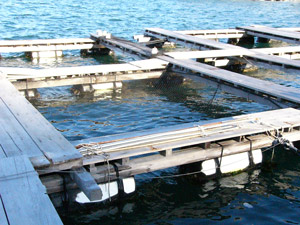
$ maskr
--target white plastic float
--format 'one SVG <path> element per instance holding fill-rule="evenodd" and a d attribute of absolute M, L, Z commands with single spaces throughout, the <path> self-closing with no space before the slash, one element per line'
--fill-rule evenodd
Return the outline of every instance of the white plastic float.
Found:
<path fill-rule="evenodd" d="M 112 197 L 117 195 L 119 193 L 118 182 L 116 181 L 111 182 L 97 185 L 100 187 L 100 188 L 102 192 L 102 198 L 98 200 L 94 201 L 90 201 L 86 195 L 82 192 L 79 192 L 76 197 L 75 201 L 82 204 L 87 203 L 92 203 L 101 202 L 106 200 Z M 133 177 L 128 178 L 122 179 L 121 180 L 122 184 L 123 182 L 124 193 L 129 194 L 135 191 L 136 187 L 135 181 Z"/>

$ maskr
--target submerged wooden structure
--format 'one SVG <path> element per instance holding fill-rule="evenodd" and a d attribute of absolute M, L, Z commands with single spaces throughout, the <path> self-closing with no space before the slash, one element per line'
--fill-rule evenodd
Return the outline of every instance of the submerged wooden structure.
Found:
<path fill-rule="evenodd" d="M 150 59 L 122 64 L 35 70 L 31 69 L 0 67 L 0 82 L 0 178 L 0 224 L 19 224 L 20 222 L 34 224 L 60 224 L 61 222 L 52 204 L 59 205 L 63 202 L 61 196 L 68 194 L 71 200 L 79 201 L 79 196 L 84 196 L 84 202 L 100 201 L 109 198 L 119 190 L 108 190 L 108 194 L 103 189 L 103 184 L 114 185 L 119 189 L 125 186 L 125 178 L 152 171 L 202 161 L 202 171 L 197 171 L 207 175 L 221 174 L 230 171 L 227 166 L 236 163 L 234 159 L 229 157 L 233 155 L 238 157 L 237 161 L 244 161 L 243 166 L 237 164 L 235 169 L 245 169 L 261 162 L 261 148 L 271 147 L 275 145 L 300 141 L 300 111 L 289 107 L 299 108 L 300 102 L 299 89 L 286 87 L 225 70 L 217 67 L 226 65 L 232 61 L 250 61 L 256 64 L 291 71 L 299 71 L 299 46 L 294 46 L 270 49 L 247 49 L 234 45 L 214 41 L 219 38 L 240 39 L 254 37 L 299 43 L 299 28 L 279 29 L 263 27 L 242 27 L 237 29 L 188 31 L 169 31 L 157 28 L 145 29 L 149 40 L 142 44 L 121 39 L 100 31 L 89 39 L 74 41 L 51 40 L 11 43 L 4 41 L 0 42 L 0 52 L 57 51 L 68 49 L 85 49 L 102 48 L 124 52 L 133 56 Z M 37 88 L 79 84 L 86 85 L 127 80 L 157 78 L 167 71 L 176 71 L 186 77 L 205 83 L 250 99 L 282 109 L 215 120 L 198 122 L 144 131 L 95 138 L 69 143 L 17 90 L 29 90 Z M 171 41 L 197 50 L 182 52 L 161 52 L 147 46 L 167 41 Z M 18 205 L 18 215 L 14 212 Z M 127 193 L 133 190 L 122 190 Z"/>

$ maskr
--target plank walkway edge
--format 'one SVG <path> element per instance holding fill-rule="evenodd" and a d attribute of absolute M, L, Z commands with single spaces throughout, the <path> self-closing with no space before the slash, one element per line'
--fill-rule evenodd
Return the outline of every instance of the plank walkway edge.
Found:
<path fill-rule="evenodd" d="M 54 128 L 52 124 L 43 117 L 37 109 L 32 106 L 25 97 L 21 95 L 11 83 L 7 80 L 5 75 L 0 72 L 0 104 L 0 116 L 0 131 L 2 138 L 0 152 L 5 154 L 1 157 L 25 155 L 33 159 L 34 166 L 38 168 L 62 168 L 69 169 L 73 167 L 78 167 L 82 165 L 82 156 L 65 138 L 61 133 Z"/>
<path fill-rule="evenodd" d="M 37 173 L 29 160 L 26 156 L 15 156 L 17 157 L 0 158 L 0 211 L 0 224 L 18 225 L 21 224 L 37 224 L 54 225 L 63 224 L 58 215 L 51 201 L 46 193 L 46 190 L 44 186 L 41 182 Z"/>

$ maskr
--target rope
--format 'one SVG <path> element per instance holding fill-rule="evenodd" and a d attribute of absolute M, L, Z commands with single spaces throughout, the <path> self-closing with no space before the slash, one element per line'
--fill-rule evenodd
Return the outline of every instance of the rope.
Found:
<path fill-rule="evenodd" d="M 218 85 L 211 100 L 208 102 L 208 105 L 212 105 L 213 102 L 220 87 L 220 84 L 218 84 Z"/>

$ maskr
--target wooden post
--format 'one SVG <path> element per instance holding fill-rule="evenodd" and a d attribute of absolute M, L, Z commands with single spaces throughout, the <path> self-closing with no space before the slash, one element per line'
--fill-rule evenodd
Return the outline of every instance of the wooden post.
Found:
<path fill-rule="evenodd" d="M 81 168 L 72 169 L 70 174 L 71 178 L 75 181 L 78 186 L 85 194 L 89 199 L 91 201 L 97 200 L 101 200 L 102 198 L 102 192 L 100 188 L 97 184 L 93 177 L 92 177 L 90 173 L 88 173 L 83 167 L 79 167 Z"/>

